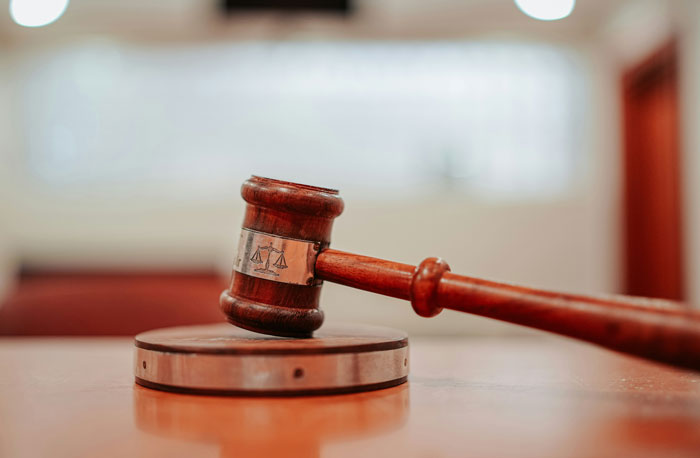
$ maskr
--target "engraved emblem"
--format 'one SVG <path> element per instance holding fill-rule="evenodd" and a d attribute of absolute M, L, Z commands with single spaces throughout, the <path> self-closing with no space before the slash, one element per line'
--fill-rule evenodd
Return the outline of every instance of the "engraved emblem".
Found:
<path fill-rule="evenodd" d="M 320 249 L 319 242 L 280 237 L 243 228 L 240 237 L 234 270 L 246 275 L 265 279 L 276 282 L 310 286 L 314 281 L 314 270 L 316 258 Z"/>
<path fill-rule="evenodd" d="M 263 264 L 261 251 L 267 251 L 267 256 L 263 267 L 254 269 L 255 272 L 278 277 L 280 274 L 270 268 L 270 261 L 273 255 L 278 255 L 272 266 L 279 270 L 285 269 L 288 267 L 285 260 L 284 254 L 284 250 L 279 250 L 273 247 L 271 243 L 267 246 L 262 246 L 258 245 L 256 251 L 250 259 L 251 262 L 258 265 Z"/>

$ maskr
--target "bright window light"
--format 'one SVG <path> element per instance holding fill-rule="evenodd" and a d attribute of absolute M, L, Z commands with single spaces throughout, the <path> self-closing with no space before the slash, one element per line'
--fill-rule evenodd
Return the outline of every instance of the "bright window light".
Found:
<path fill-rule="evenodd" d="M 21 84 L 23 139 L 26 143 L 30 172 L 53 190 L 88 189 L 92 192 L 158 192 L 170 199 L 228 196 L 232 186 L 254 172 L 297 181 L 339 187 L 348 195 L 403 199 L 435 192 L 461 193 L 485 200 L 514 201 L 556 198 L 572 190 L 580 169 L 585 131 L 582 118 L 586 105 L 585 75 L 571 50 L 541 44 L 494 41 L 466 42 L 254 42 L 198 45 L 190 47 L 149 47 L 103 42 L 67 47 L 50 58 L 26 57 L 31 71 Z"/>
<path fill-rule="evenodd" d="M 575 4 L 575 0 L 514 0 L 515 3 L 522 12 L 531 17 L 540 20 L 549 21 L 562 19 L 570 15 L 574 8 Z"/>
<path fill-rule="evenodd" d="M 10 0 L 9 11 L 12 18 L 17 24 L 26 27 L 41 27 L 52 23 L 62 16 L 68 6 L 69 0 Z"/>

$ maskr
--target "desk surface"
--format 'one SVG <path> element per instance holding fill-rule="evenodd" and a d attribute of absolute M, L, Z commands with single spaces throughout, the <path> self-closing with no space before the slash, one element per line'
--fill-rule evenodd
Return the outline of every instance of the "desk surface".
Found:
<path fill-rule="evenodd" d="M 8 338 L 0 340 L 0 457 L 160 456 L 296 456 L 377 456 L 426 457 L 453 456 L 535 457 L 554 456 L 628 456 L 641 457 L 700 456 L 700 374 L 666 368 L 556 337 L 544 336 L 540 338 L 441 339 L 411 338 L 411 376 L 408 384 L 374 392 L 335 396 L 288 398 L 219 398 L 158 392 L 134 385 L 132 373 L 132 344 L 130 339 L 60 339 Z"/>

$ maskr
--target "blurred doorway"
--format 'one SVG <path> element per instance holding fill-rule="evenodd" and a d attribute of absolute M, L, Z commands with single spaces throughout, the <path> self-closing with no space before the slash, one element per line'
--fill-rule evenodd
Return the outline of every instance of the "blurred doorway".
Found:
<path fill-rule="evenodd" d="M 624 227 L 623 231 L 625 293 L 682 300 L 684 291 L 680 167 L 678 75 L 678 62 L 675 42 L 671 42 L 623 74 L 624 144 Z"/>

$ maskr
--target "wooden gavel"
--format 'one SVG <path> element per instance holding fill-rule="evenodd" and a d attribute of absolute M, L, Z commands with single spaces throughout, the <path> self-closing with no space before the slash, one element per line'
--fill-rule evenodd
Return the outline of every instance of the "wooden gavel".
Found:
<path fill-rule="evenodd" d="M 444 308 L 496 319 L 551 332 L 596 344 L 617 351 L 681 367 L 700 370 L 700 313 L 673 301 L 624 296 L 601 297 L 555 293 L 472 278 L 451 273 L 447 263 L 437 258 L 427 258 L 418 267 L 344 252 L 328 248 L 333 220 L 342 212 L 344 205 L 338 191 L 253 176 L 242 185 L 241 193 L 247 204 L 238 251 L 230 286 L 221 296 L 221 307 L 229 322 L 240 327 L 267 334 L 292 337 L 308 337 L 323 323 L 323 313 L 319 308 L 319 297 L 323 280 L 410 301 L 416 313 L 427 318 L 436 315 Z"/>

